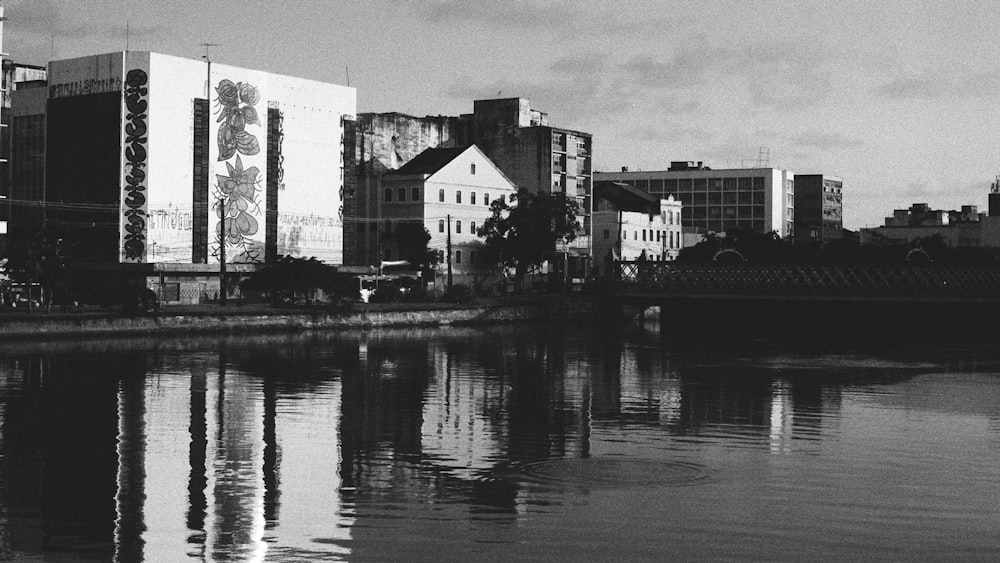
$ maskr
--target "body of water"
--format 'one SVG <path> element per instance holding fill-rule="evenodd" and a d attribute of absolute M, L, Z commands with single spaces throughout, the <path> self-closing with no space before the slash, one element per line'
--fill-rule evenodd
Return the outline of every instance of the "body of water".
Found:
<path fill-rule="evenodd" d="M 451 328 L 186 339 L 112 340 L 0 345 L 0 555 L 31 560 L 207 561 L 402 560 L 634 560 L 701 559 L 810 560 L 994 560 L 1000 553 L 1000 353 L 990 345 L 798 343 L 705 337 L 676 340 L 632 328 L 521 327 Z"/>

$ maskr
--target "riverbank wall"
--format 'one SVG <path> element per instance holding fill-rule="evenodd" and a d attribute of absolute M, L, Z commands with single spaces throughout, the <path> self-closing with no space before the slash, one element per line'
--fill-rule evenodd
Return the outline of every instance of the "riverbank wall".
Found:
<path fill-rule="evenodd" d="M 557 296 L 538 296 L 462 304 L 360 304 L 345 308 L 315 308 L 287 309 L 249 306 L 224 308 L 206 306 L 169 308 L 154 314 L 128 316 L 111 312 L 32 313 L 0 316 L 0 340 L 55 338 L 105 335 L 109 336 L 146 335 L 156 333 L 301 331 L 323 329 L 367 329 L 383 327 L 460 325 L 509 323 L 588 322 L 598 317 L 593 300 L 585 295 Z"/>

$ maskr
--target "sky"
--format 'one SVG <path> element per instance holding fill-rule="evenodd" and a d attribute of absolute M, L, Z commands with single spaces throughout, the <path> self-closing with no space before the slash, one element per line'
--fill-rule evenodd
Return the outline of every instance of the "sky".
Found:
<path fill-rule="evenodd" d="M 985 211 L 989 186 L 1000 172 L 1000 10 L 993 1 L 769 1 L 531 0 L 284 0 L 5 0 L 4 51 L 16 62 L 43 65 L 51 60 L 124 50 L 147 50 L 196 59 L 205 54 L 209 42 L 212 61 L 356 87 L 359 112 L 400 112 L 418 116 L 470 113 L 475 99 L 523 97 L 549 116 L 550 125 L 593 133 L 594 170 L 665 170 L 671 161 L 703 161 L 713 168 L 752 166 L 760 160 L 795 173 L 823 173 L 844 179 L 844 227 L 879 226 L 893 211 L 920 202 L 945 210 L 972 204 Z"/>

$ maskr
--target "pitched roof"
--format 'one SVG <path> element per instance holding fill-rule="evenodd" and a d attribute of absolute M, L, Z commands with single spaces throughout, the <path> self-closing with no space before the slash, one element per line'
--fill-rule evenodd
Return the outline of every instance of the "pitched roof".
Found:
<path fill-rule="evenodd" d="M 408 175 L 423 174 L 430 175 L 435 173 L 471 147 L 462 147 L 460 148 L 430 148 L 423 151 L 398 169 L 387 173 L 387 175 Z"/>
<path fill-rule="evenodd" d="M 599 181 L 594 183 L 594 191 L 595 197 L 609 201 L 623 211 L 656 212 L 659 208 L 659 199 L 637 188 L 625 183 L 610 181 Z"/>

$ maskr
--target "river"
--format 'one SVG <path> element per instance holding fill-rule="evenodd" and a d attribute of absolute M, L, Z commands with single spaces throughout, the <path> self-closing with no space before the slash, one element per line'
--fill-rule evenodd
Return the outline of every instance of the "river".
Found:
<path fill-rule="evenodd" d="M 255 336 L 101 340 L 0 344 L 0 556 L 27 560 L 216 561 L 747 560 L 994 560 L 1000 550 L 1000 350 L 991 343 L 810 342 L 712 337 L 664 338 L 652 327 L 506 326 L 487 328 L 454 327 Z"/>

